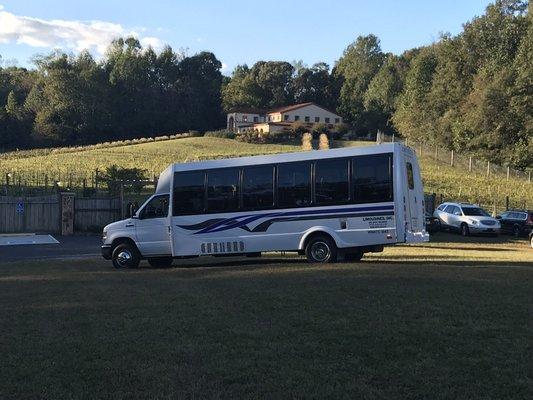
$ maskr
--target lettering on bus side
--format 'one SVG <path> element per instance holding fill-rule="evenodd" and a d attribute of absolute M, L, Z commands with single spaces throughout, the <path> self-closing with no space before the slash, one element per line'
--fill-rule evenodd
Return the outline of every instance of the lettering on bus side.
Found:
<path fill-rule="evenodd" d="M 371 216 L 369 217 L 364 217 L 363 220 L 364 222 L 368 223 L 368 228 L 373 229 L 385 228 L 389 227 L 389 222 L 393 222 L 393 216 Z"/>

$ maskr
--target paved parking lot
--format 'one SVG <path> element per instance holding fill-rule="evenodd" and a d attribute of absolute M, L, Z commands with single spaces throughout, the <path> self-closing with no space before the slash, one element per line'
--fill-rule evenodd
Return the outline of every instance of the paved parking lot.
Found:
<path fill-rule="evenodd" d="M 93 257 L 100 254 L 101 237 L 98 235 L 75 235 L 73 236 L 53 236 L 60 244 L 44 244 L 26 245 L 0 246 L 0 263 L 13 261 L 43 259 L 63 258 L 80 257 Z"/>

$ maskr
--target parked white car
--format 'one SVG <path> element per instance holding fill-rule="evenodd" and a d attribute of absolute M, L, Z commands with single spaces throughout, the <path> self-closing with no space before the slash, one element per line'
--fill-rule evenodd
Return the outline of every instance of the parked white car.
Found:
<path fill-rule="evenodd" d="M 465 203 L 459 203 L 445 202 L 438 207 L 434 213 L 434 217 L 438 218 L 442 228 L 460 232 L 464 236 L 471 234 L 481 233 L 492 234 L 500 234 L 501 226 L 499 221 L 477 205 Z"/>

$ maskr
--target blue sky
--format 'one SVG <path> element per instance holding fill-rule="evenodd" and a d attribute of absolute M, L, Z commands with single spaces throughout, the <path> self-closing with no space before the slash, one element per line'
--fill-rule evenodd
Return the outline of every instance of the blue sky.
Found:
<path fill-rule="evenodd" d="M 380 37 L 382 50 L 398 53 L 410 48 L 431 43 L 443 32 L 458 33 L 463 23 L 482 13 L 489 2 L 485 0 L 450 0 L 362 1 L 335 0 L 325 1 L 309 0 L 281 1 L 211 0 L 181 1 L 159 0 L 144 1 L 132 0 L 0 0 L 0 54 L 6 64 L 16 60 L 18 66 L 30 66 L 31 56 L 58 48 L 76 53 L 83 48 L 89 48 L 94 55 L 99 56 L 111 38 L 119 35 L 134 34 L 144 43 L 157 47 L 169 43 L 174 49 L 185 48 L 191 54 L 204 50 L 212 50 L 224 65 L 224 73 L 229 74 L 236 65 L 246 63 L 250 65 L 259 60 L 300 60 L 309 65 L 322 60 L 332 65 L 348 44 L 359 35 L 373 33 Z"/>

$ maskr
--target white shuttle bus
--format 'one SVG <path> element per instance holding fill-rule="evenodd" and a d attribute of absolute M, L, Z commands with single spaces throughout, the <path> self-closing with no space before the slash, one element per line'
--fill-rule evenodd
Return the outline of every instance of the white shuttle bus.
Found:
<path fill-rule="evenodd" d="M 161 173 L 155 193 L 139 209 L 132 218 L 112 223 L 104 228 L 102 254 L 118 268 L 137 267 L 141 259 L 147 259 L 152 266 L 169 266 L 174 259 L 202 256 L 259 256 L 262 252 L 293 251 L 306 256 L 310 262 L 333 262 L 339 259 L 358 261 L 365 253 L 382 251 L 385 245 L 428 241 L 425 225 L 424 195 L 417 158 L 413 150 L 399 143 L 389 143 L 374 146 L 279 154 L 174 164 Z"/>

